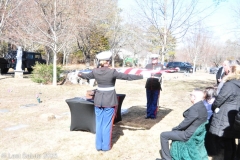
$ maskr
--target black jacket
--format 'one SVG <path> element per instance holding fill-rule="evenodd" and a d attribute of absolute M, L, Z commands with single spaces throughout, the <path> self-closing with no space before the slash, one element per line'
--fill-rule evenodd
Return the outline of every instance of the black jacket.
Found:
<path fill-rule="evenodd" d="M 219 68 L 219 69 L 216 75 L 217 86 L 220 82 L 217 80 L 220 79 L 221 79 L 226 75 L 224 71 L 223 72 L 223 67 Z"/>
<path fill-rule="evenodd" d="M 183 113 L 184 120 L 176 127 L 175 127 L 171 130 L 184 131 L 178 133 L 181 138 L 186 141 L 190 138 L 199 126 L 207 121 L 208 114 L 205 106 L 203 102 L 204 101 L 200 101 L 194 104 L 188 109 Z"/>
<path fill-rule="evenodd" d="M 212 106 L 212 108 L 213 112 L 216 108 L 220 109 L 218 113 L 214 113 L 212 119 L 210 126 L 210 130 L 209 130 L 211 133 L 221 137 L 234 138 L 240 138 L 240 133 L 239 131 L 235 131 L 234 126 L 233 128 L 235 121 L 235 117 L 239 109 L 240 105 L 240 80 L 233 79 L 224 83 L 221 89 Z"/>
<path fill-rule="evenodd" d="M 161 76 L 163 75 L 159 73 L 159 74 L 152 75 L 156 78 L 152 78 L 152 77 L 147 79 L 145 86 L 146 89 L 151 90 L 162 90 L 161 86 L 162 78 Z M 160 70 L 164 67 L 160 64 L 149 64 L 144 68 L 148 69 L 153 70 Z"/>
<path fill-rule="evenodd" d="M 141 75 L 136 75 L 126 74 L 118 72 L 114 69 L 111 69 L 107 67 L 101 67 L 103 68 L 99 68 L 93 69 L 93 71 L 87 74 L 81 73 L 81 75 L 80 77 L 87 79 L 94 79 L 97 81 L 98 87 L 104 88 L 113 87 L 115 86 L 116 79 L 129 80 L 134 80 L 143 79 L 143 76 Z M 96 90 L 95 96 L 94 99 L 94 105 L 100 107 L 110 107 L 118 105 L 118 102 L 116 93 L 115 88 L 114 90 L 106 91 Z"/>

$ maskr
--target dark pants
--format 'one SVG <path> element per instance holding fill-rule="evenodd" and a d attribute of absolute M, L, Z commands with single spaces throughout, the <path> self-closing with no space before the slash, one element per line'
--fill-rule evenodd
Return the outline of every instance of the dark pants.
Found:
<path fill-rule="evenodd" d="M 236 160 L 240 160 L 240 139 L 238 139 L 238 143 L 237 147 L 236 158 L 239 158 Z"/>
<path fill-rule="evenodd" d="M 236 151 L 236 146 L 235 139 L 233 138 L 227 138 L 223 137 L 224 149 L 224 160 L 234 160 Z"/>
<path fill-rule="evenodd" d="M 156 118 L 158 106 L 158 101 L 160 93 L 160 90 L 152 90 L 146 89 L 147 103 L 147 118 Z"/>
<path fill-rule="evenodd" d="M 221 147 L 221 142 L 220 144 L 221 137 L 219 137 L 209 132 L 210 124 L 211 121 L 210 120 L 208 124 L 206 124 L 206 128 L 205 143 L 205 147 L 208 155 L 211 156 L 218 155 L 220 153 Z"/>
<path fill-rule="evenodd" d="M 162 132 L 160 136 L 161 150 L 161 156 L 163 160 L 171 160 L 171 158 L 169 146 L 169 140 L 180 141 L 186 141 L 181 137 L 179 136 L 179 132 L 182 132 L 180 131 L 168 131 L 166 132 Z"/>

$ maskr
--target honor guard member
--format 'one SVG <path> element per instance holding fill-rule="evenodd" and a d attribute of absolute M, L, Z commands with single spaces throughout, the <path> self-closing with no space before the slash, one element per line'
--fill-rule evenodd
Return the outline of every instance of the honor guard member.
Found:
<path fill-rule="evenodd" d="M 109 67 L 111 63 L 111 56 L 112 56 L 111 52 L 101 52 L 96 56 L 99 62 L 100 66 L 101 67 L 93 69 L 91 73 L 86 74 L 82 73 L 79 73 L 78 76 L 85 79 L 94 79 L 97 81 L 98 87 L 95 94 L 94 101 L 96 120 L 96 148 L 98 151 L 103 150 L 101 151 L 106 151 L 110 150 L 112 146 L 111 145 L 112 129 L 115 116 L 117 112 L 118 101 L 115 89 L 115 85 L 116 79 L 129 80 L 134 80 L 143 79 L 143 75 L 134 75 L 121 73 L 117 71 L 114 69 L 109 68 Z"/>
<path fill-rule="evenodd" d="M 157 114 L 158 106 L 158 102 L 160 94 L 160 90 L 162 90 L 161 86 L 162 78 L 162 74 L 160 73 L 156 74 L 152 74 L 150 78 L 148 78 L 145 86 L 146 90 L 147 104 L 147 109 L 146 114 L 148 115 L 144 118 L 149 119 L 155 119 Z M 146 65 L 145 69 L 155 70 L 159 70 L 163 69 L 163 65 L 159 63 L 158 62 L 158 54 L 151 54 L 150 59 L 151 57 L 151 63 Z"/>

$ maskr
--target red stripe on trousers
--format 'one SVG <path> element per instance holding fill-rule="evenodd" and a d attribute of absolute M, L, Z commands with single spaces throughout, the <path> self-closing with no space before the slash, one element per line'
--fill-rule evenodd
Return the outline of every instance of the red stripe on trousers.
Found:
<path fill-rule="evenodd" d="M 113 126 L 115 118 L 117 112 L 116 109 L 118 107 L 114 106 L 115 111 L 113 116 L 112 117 L 112 122 L 110 132 L 110 144 L 109 142 L 110 147 L 109 147 L 111 150 L 112 146 L 112 134 Z"/>
<path fill-rule="evenodd" d="M 154 113 L 155 113 L 155 117 L 157 114 L 157 113 L 159 106 L 159 101 L 160 95 L 160 91 L 159 89 L 159 93 L 157 101 L 157 105 L 156 109 Z"/>

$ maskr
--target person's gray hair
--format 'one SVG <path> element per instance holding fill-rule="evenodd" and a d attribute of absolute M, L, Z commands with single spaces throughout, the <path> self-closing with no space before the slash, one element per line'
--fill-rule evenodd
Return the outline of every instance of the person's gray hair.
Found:
<path fill-rule="evenodd" d="M 194 96 L 198 99 L 202 99 L 203 101 L 204 97 L 204 93 L 201 89 L 197 88 L 193 89 Z"/>

